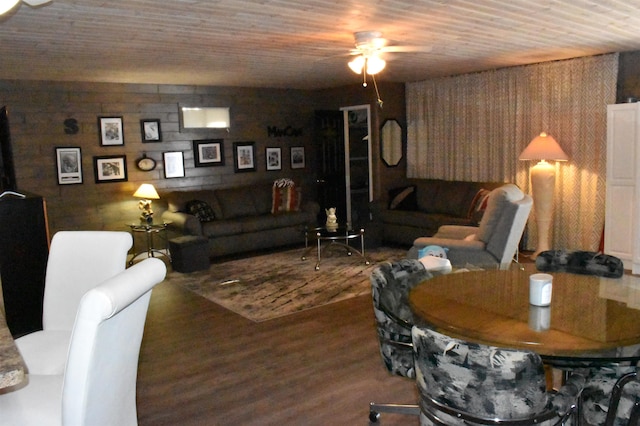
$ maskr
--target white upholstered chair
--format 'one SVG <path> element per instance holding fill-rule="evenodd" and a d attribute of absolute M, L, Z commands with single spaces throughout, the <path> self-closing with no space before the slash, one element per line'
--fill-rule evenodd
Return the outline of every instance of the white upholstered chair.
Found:
<path fill-rule="evenodd" d="M 487 203 L 487 207 L 478 227 L 453 225 L 442 225 L 434 236 L 417 238 L 408 253 L 407 258 L 418 258 L 420 250 L 425 247 L 434 245 L 444 247 L 447 251 L 447 257 L 454 267 L 465 267 L 469 265 L 486 268 L 507 269 L 517 252 L 518 245 L 523 234 L 533 203 L 531 196 L 524 194 L 515 184 L 506 184 L 491 191 Z"/>
<path fill-rule="evenodd" d="M 88 290 L 125 269 L 127 254 L 132 245 L 132 236 L 126 232 L 98 231 L 60 231 L 55 234 L 52 240 L 46 270 L 43 309 L 43 330 L 34 332 L 16 339 L 16 343 L 30 374 L 63 374 L 71 332 L 80 300 Z"/>
<path fill-rule="evenodd" d="M 160 259 L 146 259 L 88 291 L 81 299 L 73 328 L 66 367 L 63 375 L 39 375 L 29 374 L 25 384 L 0 392 L 0 424 L 28 426 L 32 425 L 107 426 L 128 426 L 137 424 L 136 395 L 137 370 L 140 347 L 152 288 L 164 279 L 167 267 Z"/>

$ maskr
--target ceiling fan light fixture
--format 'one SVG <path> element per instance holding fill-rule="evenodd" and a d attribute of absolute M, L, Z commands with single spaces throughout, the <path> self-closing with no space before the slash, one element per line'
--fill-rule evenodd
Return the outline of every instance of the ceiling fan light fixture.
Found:
<path fill-rule="evenodd" d="M 0 0 L 0 15 L 4 14 L 15 7 L 19 2 L 21 0 Z"/>
<path fill-rule="evenodd" d="M 371 55 L 366 61 L 366 72 L 371 75 L 375 75 L 384 69 L 386 65 L 386 61 L 382 59 L 376 55 Z"/>
<path fill-rule="evenodd" d="M 353 72 L 357 74 L 361 74 L 365 66 L 366 61 L 364 57 L 360 55 L 355 57 L 352 61 L 348 62 L 349 67 Z"/>
<path fill-rule="evenodd" d="M 365 74 L 373 75 L 378 73 L 384 69 L 386 65 L 386 61 L 385 61 L 376 55 L 373 55 L 366 57 L 363 55 L 357 55 L 353 60 L 348 63 L 349 68 L 356 74 L 362 74 L 364 70 Z"/>

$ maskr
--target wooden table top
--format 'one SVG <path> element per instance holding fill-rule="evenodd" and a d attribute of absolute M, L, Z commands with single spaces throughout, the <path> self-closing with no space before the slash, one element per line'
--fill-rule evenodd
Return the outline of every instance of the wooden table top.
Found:
<path fill-rule="evenodd" d="M 0 313 L 0 389 L 18 384 L 24 379 L 25 373 L 24 363 L 4 318 Z"/>
<path fill-rule="evenodd" d="M 454 273 L 435 277 L 416 286 L 410 294 L 409 301 L 414 314 L 436 330 L 446 335 L 489 345 L 532 350 L 543 356 L 556 356 L 572 358 L 610 356 L 611 349 L 640 344 L 640 276 L 627 275 L 617 279 L 564 273 L 551 273 L 553 280 L 551 305 L 547 308 L 535 307 L 529 304 L 529 275 L 538 272 L 533 264 L 514 264 L 510 270 L 504 271 L 495 270 Z"/>

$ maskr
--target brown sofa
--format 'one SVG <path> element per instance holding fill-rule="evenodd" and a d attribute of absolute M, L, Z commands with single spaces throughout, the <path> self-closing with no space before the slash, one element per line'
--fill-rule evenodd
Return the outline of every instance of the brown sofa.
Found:
<path fill-rule="evenodd" d="M 383 242 L 411 247 L 416 238 L 433 236 L 441 225 L 458 225 L 477 226 L 482 216 L 483 210 L 483 202 L 490 191 L 505 184 L 502 182 L 481 182 L 451 181 L 435 179 L 410 179 L 406 186 L 390 190 L 387 201 L 374 204 L 373 210 L 375 223 L 381 228 L 381 238 Z"/>
<path fill-rule="evenodd" d="M 273 201 L 273 187 L 271 183 L 211 190 L 177 191 L 161 194 L 161 199 L 167 203 L 167 210 L 162 213 L 162 219 L 171 222 L 169 226 L 170 236 L 181 235 L 205 236 L 208 240 L 209 257 L 213 257 L 300 243 L 304 242 L 304 230 L 306 226 L 315 224 L 319 210 L 318 203 L 302 200 L 303 193 L 298 189 L 299 203 L 297 208 L 293 207 L 293 211 L 283 211 L 272 213 Z M 194 213 L 194 201 L 199 201 L 197 208 L 206 210 L 208 214 L 199 214 L 200 219 Z"/>

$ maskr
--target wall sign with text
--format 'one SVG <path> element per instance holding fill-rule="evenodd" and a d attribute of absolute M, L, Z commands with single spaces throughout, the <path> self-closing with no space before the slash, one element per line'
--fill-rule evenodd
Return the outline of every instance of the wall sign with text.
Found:
<path fill-rule="evenodd" d="M 292 126 L 288 126 L 281 128 L 274 126 L 267 126 L 268 137 L 301 137 L 303 133 L 303 128 L 295 128 Z"/>

